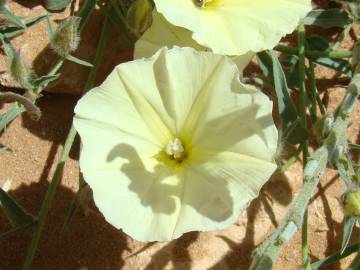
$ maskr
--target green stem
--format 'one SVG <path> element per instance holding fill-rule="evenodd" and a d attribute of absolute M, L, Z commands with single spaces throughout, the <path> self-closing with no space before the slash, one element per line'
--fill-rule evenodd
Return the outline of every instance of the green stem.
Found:
<path fill-rule="evenodd" d="M 315 66 L 314 64 L 310 59 L 309 64 L 309 68 L 307 74 L 307 76 L 309 80 L 311 95 L 311 103 L 310 114 L 313 126 L 317 121 L 317 98 L 318 92 L 316 84 L 315 73 Z"/>
<path fill-rule="evenodd" d="M 306 99 L 305 82 L 305 28 L 303 23 L 301 23 L 298 29 L 298 41 L 299 45 L 298 49 L 299 63 L 299 81 L 300 103 L 300 117 L 301 123 L 304 128 L 306 128 L 307 124 L 306 119 Z"/>
<path fill-rule="evenodd" d="M 281 166 L 280 171 L 282 173 L 287 171 L 290 166 L 294 164 L 298 159 L 299 161 L 299 156 L 303 149 L 303 144 L 301 144 L 297 149 L 293 155 Z"/>
<path fill-rule="evenodd" d="M 32 222 L 31 222 L 21 226 L 16 227 L 4 233 L 0 234 L 0 239 L 5 238 L 22 230 L 26 229 L 30 227 L 36 223 L 36 221 Z"/>
<path fill-rule="evenodd" d="M 273 234 L 258 247 L 254 255 L 253 261 L 250 267 L 250 270 L 270 269 L 276 260 L 281 250 L 282 244 L 288 242 L 295 234 L 302 224 L 305 211 L 314 192 L 318 184 L 320 175 L 325 171 L 328 162 L 339 147 L 343 147 L 346 140 L 346 132 L 350 119 L 350 114 L 353 109 L 360 92 L 360 75 L 355 75 L 348 88 L 347 93 L 338 108 L 339 113 L 331 130 L 329 135 L 322 146 L 315 151 L 309 159 L 304 170 L 304 184 L 298 195 L 293 202 L 287 214 Z"/>
<path fill-rule="evenodd" d="M 309 58 L 317 58 L 326 57 L 335 59 L 350 58 L 352 57 L 352 51 L 323 51 L 311 50 L 307 50 L 305 55 Z M 290 47 L 283 45 L 278 45 L 274 47 L 274 50 L 285 53 L 294 55 L 298 55 L 298 48 Z"/>
<path fill-rule="evenodd" d="M 332 45 L 333 50 L 335 50 L 339 47 L 346 37 L 350 32 L 352 28 L 352 23 L 351 23 L 347 25 L 342 32 L 339 38 L 333 46 Z"/>
<path fill-rule="evenodd" d="M 28 250 L 24 265 L 22 269 L 25 270 L 30 270 L 32 263 L 40 238 L 41 232 L 43 228 L 49 208 L 50 206 L 56 191 L 56 189 L 61 178 L 65 162 L 68 156 L 76 135 L 76 130 L 72 127 L 69 133 L 63 148 L 60 159 L 58 163 L 54 174 L 48 189 L 46 193 L 45 197 L 38 215 L 38 222 L 36 226 L 30 246 Z"/>
<path fill-rule="evenodd" d="M 47 191 L 38 216 L 38 222 L 31 242 L 27 254 L 26 259 L 23 266 L 22 270 L 30 270 L 36 251 L 40 238 L 42 229 L 44 225 L 49 208 L 53 199 L 59 182 L 61 178 L 64 167 L 65 162 L 68 157 L 69 153 L 74 141 L 75 137 L 77 133 L 74 127 L 72 126 L 67 136 L 67 138 L 54 174 L 52 178 L 51 182 Z M 103 51 L 108 37 L 108 19 L 109 18 L 105 17 L 100 38 L 95 56 L 93 70 L 94 68 L 95 72 L 90 72 L 89 76 L 87 80 L 85 91 L 89 90 L 92 87 L 95 80 L 96 72 L 98 70 L 101 58 L 103 53 L 98 51 Z"/>

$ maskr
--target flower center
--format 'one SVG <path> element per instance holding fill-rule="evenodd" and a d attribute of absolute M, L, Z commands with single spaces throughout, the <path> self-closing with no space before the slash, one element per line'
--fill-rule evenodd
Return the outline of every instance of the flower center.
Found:
<path fill-rule="evenodd" d="M 178 138 L 173 139 L 175 140 L 170 140 L 167 145 L 165 149 L 166 154 L 170 156 L 171 158 L 176 160 L 176 161 L 180 162 L 186 157 L 186 153 L 182 143 L 180 139 Z"/>

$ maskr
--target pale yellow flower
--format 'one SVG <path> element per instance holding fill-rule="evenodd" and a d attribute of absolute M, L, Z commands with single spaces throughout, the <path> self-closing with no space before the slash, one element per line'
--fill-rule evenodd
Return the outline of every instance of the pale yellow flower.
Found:
<path fill-rule="evenodd" d="M 213 52 L 226 55 L 242 55 L 250 51 L 256 52 L 268 49 L 272 49 L 284 35 L 293 32 L 299 22 L 311 9 L 311 0 L 216 0 L 208 1 L 202 0 L 206 5 L 202 8 L 194 4 L 193 0 L 154 0 L 157 9 L 172 24 L 186 28 L 193 32 L 193 37 L 199 44 L 211 48 Z"/>
<path fill-rule="evenodd" d="M 176 26 L 168 22 L 161 14 L 154 10 L 153 13 L 153 21 L 151 26 L 141 37 L 135 44 L 134 54 L 134 58 L 136 59 L 144 57 L 149 57 L 156 53 L 160 48 L 164 47 L 171 48 L 175 46 L 186 47 L 191 47 L 197 50 L 202 51 L 208 51 L 209 49 L 197 43 L 192 37 L 192 32 L 184 28 Z M 255 53 L 249 52 L 245 54 L 240 56 L 233 56 L 232 59 L 236 64 L 240 72 L 249 64 Z"/>
<path fill-rule="evenodd" d="M 223 228 L 235 222 L 276 168 L 273 158 L 276 148 L 278 135 L 272 119 L 272 102 L 261 92 L 240 82 L 237 67 L 229 58 L 208 52 L 197 52 L 193 48 L 175 48 L 170 50 L 162 49 L 151 58 L 137 60 L 117 66 L 102 85 L 88 92 L 78 103 L 75 109 L 74 125 L 81 137 L 82 143 L 80 166 L 85 179 L 93 190 L 95 202 L 107 221 L 135 239 L 143 241 L 166 241 L 176 238 L 189 231 L 205 231 Z"/>

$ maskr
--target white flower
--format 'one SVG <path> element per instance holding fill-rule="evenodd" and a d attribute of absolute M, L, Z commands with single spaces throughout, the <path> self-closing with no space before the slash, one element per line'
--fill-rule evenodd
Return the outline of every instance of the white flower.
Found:
<path fill-rule="evenodd" d="M 197 52 L 191 48 L 175 48 L 171 50 L 163 49 L 149 59 L 141 59 L 118 65 L 102 85 L 90 91 L 80 100 L 75 109 L 74 125 L 81 137 L 83 145 L 80 160 L 81 171 L 93 191 L 95 203 L 110 224 L 121 229 L 135 239 L 143 241 L 166 241 L 176 238 L 189 231 L 203 231 L 221 229 L 235 222 L 276 168 L 273 158 L 277 143 L 277 132 L 272 117 L 272 102 L 263 94 L 252 87 L 240 83 L 236 65 L 227 57 L 205 52 Z"/>
<path fill-rule="evenodd" d="M 213 52 L 226 55 L 242 55 L 250 51 L 257 52 L 267 49 L 272 49 L 280 40 L 284 36 L 294 31 L 299 22 L 311 9 L 311 0 L 215 0 L 209 1 L 203 0 L 197 2 L 204 2 L 204 7 L 200 7 L 193 2 L 198 0 L 154 0 L 157 10 L 171 23 L 177 26 L 183 27 L 193 32 L 193 38 L 201 45 L 211 48 Z"/>

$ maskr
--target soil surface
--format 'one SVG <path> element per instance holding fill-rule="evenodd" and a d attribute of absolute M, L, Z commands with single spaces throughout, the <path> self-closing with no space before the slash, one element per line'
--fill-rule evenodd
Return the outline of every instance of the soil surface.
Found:
<path fill-rule="evenodd" d="M 82 269 L 96 270 L 143 269 L 149 270 L 168 269 L 184 270 L 191 269 L 199 270 L 206 269 L 218 270 L 248 269 L 253 251 L 276 227 L 284 216 L 292 200 L 302 187 L 301 162 L 297 162 L 284 174 L 275 174 L 263 188 L 260 195 L 243 214 L 235 224 L 221 231 L 187 233 L 179 239 L 164 243 L 142 243 L 134 240 L 107 223 L 102 215 L 91 202 L 90 210 L 86 213 L 81 209 L 77 212 L 65 235 L 60 238 L 60 232 L 70 205 L 78 188 L 79 170 L 78 159 L 79 143 L 78 138 L 66 163 L 64 172 L 42 234 L 33 269 L 75 270 Z M 72 120 L 74 107 L 78 97 L 64 94 L 46 93 L 38 102 L 43 117 L 36 123 L 24 114 L 11 123 L 0 138 L 0 146 L 7 146 L 10 151 L 0 154 L 0 187 L 10 183 L 9 193 L 34 216 L 38 213 Z M 332 168 L 328 168 L 323 176 L 309 208 L 309 247 L 312 261 L 323 258 L 340 249 L 344 216 L 339 200 L 345 189 L 343 182 Z M 21 269 L 33 231 L 29 229 L 0 240 L 0 270 L 14 270 Z M 344 95 L 347 82 L 328 69 L 317 67 L 318 86 L 330 112 L 334 110 Z M 301 264 L 301 235 L 299 231 L 292 240 L 285 245 L 274 269 L 298 269 Z M 360 109 L 359 101 L 352 115 L 352 124 L 349 130 L 349 141 L 360 144 Z M 112 54 L 124 59 L 130 56 L 121 49 L 117 53 L 109 49 L 106 53 L 101 73 L 106 75 L 119 60 L 111 58 Z M 355 29 L 342 45 L 341 49 L 350 49 L 359 30 Z M 0 233 L 10 229 L 11 225 L 0 211 Z M 326 269 L 340 270 L 345 268 L 351 260 L 352 256 Z M 67 83 L 62 82 L 53 88 L 61 91 L 62 87 L 75 86 L 81 88 L 76 82 Z M 358 225 L 350 242 L 360 241 L 360 228 Z M 64 73 L 73 76 L 74 71 L 78 66 L 64 68 Z M 322 33 L 329 38 L 336 36 L 338 31 L 333 30 Z M 32 9 L 39 6 L 27 7 L 22 0 L 12 4 Z M 359 162 L 359 152 L 353 152 L 354 162 Z M 1 108 L 1 113 L 7 110 L 11 105 L 6 105 Z M 291 152 L 290 147 L 285 147 L 285 156 Z M 323 1 L 322 5 L 328 5 L 328 1 Z M 98 82 L 104 79 L 101 74 Z"/>

